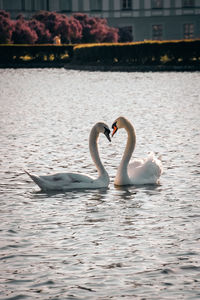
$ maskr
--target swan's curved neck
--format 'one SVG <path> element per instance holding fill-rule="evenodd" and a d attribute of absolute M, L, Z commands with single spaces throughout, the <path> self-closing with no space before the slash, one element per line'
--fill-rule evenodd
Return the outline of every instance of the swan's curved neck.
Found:
<path fill-rule="evenodd" d="M 96 126 L 94 126 L 91 131 L 89 139 L 89 148 L 92 159 L 98 171 L 98 173 L 99 177 L 103 175 L 107 174 L 107 172 L 104 167 L 101 161 L 99 154 L 97 142 L 98 141 L 99 133 L 95 127 Z"/>
<path fill-rule="evenodd" d="M 130 122 L 126 121 L 126 122 L 123 127 L 127 132 L 128 136 L 126 145 L 122 159 L 118 169 L 116 179 L 117 177 L 120 182 L 124 180 L 127 182 L 129 180 L 127 168 L 133 152 L 135 147 L 136 141 L 136 136 L 134 128 Z"/>

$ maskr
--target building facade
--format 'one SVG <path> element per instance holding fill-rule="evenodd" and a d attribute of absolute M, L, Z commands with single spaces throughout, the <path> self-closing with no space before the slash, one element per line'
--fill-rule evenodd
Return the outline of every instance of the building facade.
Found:
<path fill-rule="evenodd" d="M 37 11 L 42 10 L 54 11 L 70 15 L 74 13 L 81 12 L 85 13 L 89 15 L 107 19 L 109 26 L 120 28 L 125 28 L 131 31 L 133 36 L 133 41 L 151 40 L 170 40 L 194 38 L 200 38 L 200 0 L 0 0 L 0 8 L 10 12 L 12 18 L 14 18 L 21 12 L 25 17 L 29 17 Z"/>

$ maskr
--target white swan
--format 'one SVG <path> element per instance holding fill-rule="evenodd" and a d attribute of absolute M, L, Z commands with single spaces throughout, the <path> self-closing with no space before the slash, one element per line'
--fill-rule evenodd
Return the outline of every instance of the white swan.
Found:
<path fill-rule="evenodd" d="M 96 167 L 98 171 L 98 178 L 93 180 L 93 178 L 83 174 L 73 173 L 59 173 L 52 175 L 43 176 L 39 176 L 33 175 L 26 171 L 25 171 L 38 186 L 44 191 L 65 191 L 75 189 L 88 189 L 103 188 L 108 187 L 110 181 L 109 176 L 102 163 L 100 159 L 98 150 L 97 141 L 100 133 L 104 133 L 108 140 L 111 141 L 110 136 L 110 132 L 109 127 L 104 123 L 100 122 L 95 124 L 91 130 L 89 140 L 89 148 L 91 156 Z"/>
<path fill-rule="evenodd" d="M 112 126 L 113 131 L 112 136 L 116 133 L 118 129 L 123 128 L 127 131 L 128 138 L 125 150 L 114 181 L 115 185 L 126 185 L 153 184 L 157 184 L 160 176 L 162 173 L 162 164 L 160 160 L 155 157 L 154 153 L 151 153 L 146 159 L 138 160 L 134 160 L 130 165 L 129 162 L 135 147 L 136 141 L 136 136 L 134 128 L 130 122 L 124 117 L 120 117 L 115 120 Z"/>

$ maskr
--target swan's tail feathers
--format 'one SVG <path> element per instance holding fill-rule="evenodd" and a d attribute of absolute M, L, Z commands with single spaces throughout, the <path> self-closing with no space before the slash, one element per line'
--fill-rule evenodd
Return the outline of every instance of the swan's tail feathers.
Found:
<path fill-rule="evenodd" d="M 152 152 L 151 152 L 148 157 L 146 161 L 146 163 L 148 166 L 148 168 L 147 168 L 149 172 L 156 183 L 158 181 L 160 177 L 163 172 L 163 168 L 161 159 L 156 157 L 154 153 Z"/>
<path fill-rule="evenodd" d="M 43 180 L 39 177 L 35 175 L 29 173 L 28 171 L 24 170 L 27 175 L 41 188 L 42 191 L 44 189 L 44 185 Z"/>

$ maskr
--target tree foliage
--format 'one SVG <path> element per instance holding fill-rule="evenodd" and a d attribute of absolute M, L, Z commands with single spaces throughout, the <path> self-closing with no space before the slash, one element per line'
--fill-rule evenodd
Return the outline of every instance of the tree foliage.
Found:
<path fill-rule="evenodd" d="M 95 17 L 90 17 L 86 14 L 80 13 L 73 14 L 74 18 L 79 21 L 82 27 L 82 38 L 81 42 L 84 43 L 99 43 L 108 42 L 112 43 L 118 41 L 118 29 L 109 27 L 107 23 L 106 19 L 103 19 Z"/>
<path fill-rule="evenodd" d="M 28 21 L 24 20 L 23 16 L 19 16 L 16 21 L 13 22 L 13 26 L 12 39 L 13 43 L 18 44 L 24 44 L 28 43 L 29 44 L 33 44 L 37 41 L 38 37 L 38 36 L 35 30 L 32 30 L 30 26 Z"/>
<path fill-rule="evenodd" d="M 121 27 L 123 28 L 119 28 L 119 39 L 118 41 L 123 43 L 124 42 L 131 42 L 133 41 L 133 37 L 132 32 L 131 32 L 129 27 Z"/>
<path fill-rule="evenodd" d="M 35 31 L 37 35 L 37 39 L 36 42 L 37 44 L 50 43 L 52 42 L 52 36 L 48 29 L 46 29 L 45 25 L 41 22 L 35 19 L 31 19 L 29 22 L 29 26 L 33 32 L 34 31 Z"/>
<path fill-rule="evenodd" d="M 40 11 L 35 14 L 28 20 L 24 19 L 23 15 L 19 15 L 15 20 L 11 20 L 9 13 L 8 13 L 0 9 L 0 43 L 32 44 L 53 43 L 55 36 L 59 36 L 62 43 L 101 43 L 105 42 L 109 43 L 118 42 L 119 37 L 117 28 L 109 27 L 106 19 L 91 17 L 86 14 L 80 13 L 76 13 L 69 17 L 64 14 L 46 11 Z"/>
<path fill-rule="evenodd" d="M 13 29 L 14 28 L 12 20 L 10 18 L 10 14 L 2 10 L 0 10 L 0 43 L 10 43 L 11 41 Z"/>

